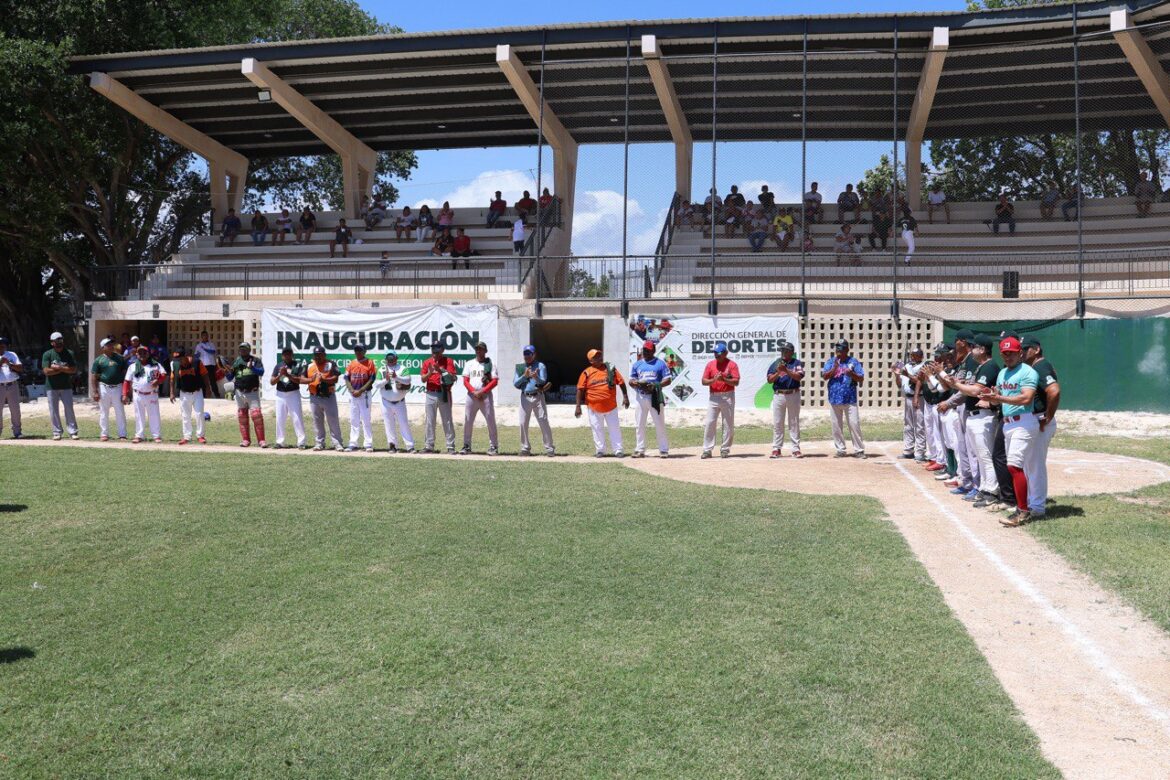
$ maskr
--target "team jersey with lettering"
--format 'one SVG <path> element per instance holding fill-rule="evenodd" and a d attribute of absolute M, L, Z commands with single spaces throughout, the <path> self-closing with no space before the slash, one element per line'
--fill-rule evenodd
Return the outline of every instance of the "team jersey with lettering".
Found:
<path fill-rule="evenodd" d="M 996 384 L 996 393 L 1003 396 L 1017 396 L 1026 388 L 1038 388 L 1038 376 L 1035 370 L 1023 362 L 1012 368 L 1005 368 L 998 372 Z M 1031 404 L 1026 406 L 1005 403 L 1001 405 L 1003 415 L 1007 417 L 1016 416 L 1032 412 L 1033 408 Z"/>
<path fill-rule="evenodd" d="M 1034 411 L 1038 414 L 1046 413 L 1047 403 L 1045 392 L 1048 386 L 1058 382 L 1058 377 L 1052 364 L 1046 358 L 1042 357 L 1031 365 L 1038 377 L 1037 389 L 1034 402 Z"/>

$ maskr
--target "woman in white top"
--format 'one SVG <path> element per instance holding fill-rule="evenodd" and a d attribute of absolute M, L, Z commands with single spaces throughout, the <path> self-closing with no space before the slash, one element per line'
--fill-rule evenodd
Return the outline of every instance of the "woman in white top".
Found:
<path fill-rule="evenodd" d="M 522 220 L 516 219 L 513 224 L 512 236 L 514 247 L 514 252 L 518 254 L 523 250 L 526 239 L 526 233 L 524 224 Z"/>
<path fill-rule="evenodd" d="M 942 209 L 945 215 L 947 224 L 950 224 L 951 218 L 948 201 L 940 183 L 936 182 L 932 187 L 927 197 L 928 213 L 928 222 L 933 225 L 933 214 L 936 209 Z"/>
<path fill-rule="evenodd" d="M 292 232 L 292 225 L 293 221 L 291 217 L 288 209 L 282 209 L 281 214 L 275 220 L 275 225 L 276 229 L 273 238 L 274 244 L 283 245 L 285 241 L 285 236 Z"/>

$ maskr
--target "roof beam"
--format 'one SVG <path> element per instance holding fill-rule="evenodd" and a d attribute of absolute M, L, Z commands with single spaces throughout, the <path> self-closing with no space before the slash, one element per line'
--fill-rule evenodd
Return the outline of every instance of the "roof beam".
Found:
<path fill-rule="evenodd" d="M 1111 11 L 1110 18 L 1110 30 L 1136 74 L 1142 82 L 1154 104 L 1168 126 L 1170 126 L 1170 79 L 1140 31 L 1134 26 L 1128 8 Z"/>
<path fill-rule="evenodd" d="M 540 91 L 533 82 L 526 68 L 509 45 L 504 44 L 497 46 L 496 58 L 497 63 L 531 117 L 541 128 L 544 136 L 555 150 L 575 151 L 576 142 L 547 103 L 542 106 L 542 97 Z"/>
<path fill-rule="evenodd" d="M 269 90 L 274 101 L 283 108 L 341 157 L 344 182 L 345 211 L 352 219 L 359 216 L 361 199 L 368 191 L 376 170 L 378 153 L 361 141 L 290 85 L 272 72 L 263 62 L 249 57 L 241 61 L 241 73 L 259 88 Z"/>
<path fill-rule="evenodd" d="M 208 164 L 213 221 L 226 215 L 229 208 L 238 208 L 249 165 L 248 159 L 148 101 L 105 72 L 90 73 L 89 84 L 91 88 L 166 137 L 204 158 Z"/>
<path fill-rule="evenodd" d="M 661 59 L 661 52 L 655 35 L 642 35 L 642 55 L 674 142 L 675 148 L 676 180 L 676 192 L 680 197 L 687 199 L 691 198 L 693 153 L 693 138 L 667 66 Z"/>
<path fill-rule="evenodd" d="M 905 140 L 907 181 L 907 198 L 911 208 L 917 208 L 921 202 L 922 190 L 921 156 L 923 139 L 949 46 L 949 27 L 934 27 L 931 45 L 926 55 L 909 117 Z"/>

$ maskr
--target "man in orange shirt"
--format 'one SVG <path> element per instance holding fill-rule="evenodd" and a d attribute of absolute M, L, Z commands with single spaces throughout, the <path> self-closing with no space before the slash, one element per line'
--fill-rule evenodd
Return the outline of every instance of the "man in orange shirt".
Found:
<path fill-rule="evenodd" d="M 733 441 L 734 430 L 735 389 L 740 380 L 739 367 L 728 358 L 728 348 L 725 342 L 716 342 L 714 350 L 714 359 L 707 364 L 702 376 L 702 385 L 709 387 L 710 395 L 704 433 L 704 441 L 701 459 L 711 458 L 714 446 L 716 429 L 719 418 L 723 418 L 723 435 L 721 445 L 721 457 L 728 458 Z"/>
<path fill-rule="evenodd" d="M 629 409 L 629 399 L 624 379 L 616 368 L 604 362 L 601 350 L 593 349 L 586 354 L 590 364 L 580 375 L 577 385 L 575 417 L 581 417 L 583 401 L 588 404 L 588 418 L 595 445 L 595 457 L 605 457 L 605 432 L 608 427 L 610 447 L 614 457 L 624 457 L 617 408 L 617 389 L 620 388 L 623 398 L 623 408 Z"/>
<path fill-rule="evenodd" d="M 374 446 L 370 392 L 377 377 L 377 369 L 374 362 L 366 357 L 366 346 L 359 344 L 353 347 L 355 359 L 348 362 L 345 374 L 345 380 L 350 393 L 350 436 L 347 451 L 352 452 L 356 451 L 360 432 L 364 437 L 364 448 L 366 452 L 373 452 Z"/>

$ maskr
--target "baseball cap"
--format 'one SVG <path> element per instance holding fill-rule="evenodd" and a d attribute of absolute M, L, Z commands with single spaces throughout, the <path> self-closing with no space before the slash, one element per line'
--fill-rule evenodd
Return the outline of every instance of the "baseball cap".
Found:
<path fill-rule="evenodd" d="M 478 350 L 482 349 L 486 351 L 488 347 L 485 342 L 480 342 L 475 345 L 474 350 Z"/>
<path fill-rule="evenodd" d="M 103 348 L 109 344 L 113 343 L 113 340 L 109 338 L 103 338 L 98 346 Z M 0 337 L 0 343 L 7 343 L 7 339 Z"/>
<path fill-rule="evenodd" d="M 1018 339 L 1020 338 L 1019 333 L 1013 330 L 1005 330 L 1000 332 L 1000 339 L 1006 338 L 1010 337 Z"/>
<path fill-rule="evenodd" d="M 833 346 L 835 350 L 844 349 L 849 349 L 850 345 L 848 341 L 844 339 L 840 339 L 842 340 L 837 341 Z"/>
<path fill-rule="evenodd" d="M 919 347 L 915 347 L 910 350 L 910 354 L 920 354 L 918 355 L 924 354 L 923 348 Z"/>
<path fill-rule="evenodd" d="M 726 343 L 722 341 L 720 341 L 715 344 L 714 349 L 714 354 L 723 354 L 727 353 L 728 349 Z"/>
<path fill-rule="evenodd" d="M 782 340 L 780 343 L 779 348 L 782 351 L 790 350 L 794 350 L 794 345 L 790 342 L 786 340 Z"/>
<path fill-rule="evenodd" d="M 288 346 L 286 346 L 281 350 L 281 354 L 286 354 L 293 353 L 294 351 L 292 347 Z"/>
<path fill-rule="evenodd" d="M 139 336 L 135 335 L 131 335 L 130 339 L 131 342 L 140 341 L 140 340 Z"/>
<path fill-rule="evenodd" d="M 185 355 L 185 348 L 181 347 L 177 347 L 177 348 L 173 350 L 172 355 L 174 357 L 181 357 Z"/>
<path fill-rule="evenodd" d="M 364 344 L 354 344 L 353 350 L 355 353 L 365 353 L 367 348 Z"/>
<path fill-rule="evenodd" d="M 653 341 L 647 340 L 642 345 L 644 350 L 656 351 L 656 345 Z"/>
<path fill-rule="evenodd" d="M 592 349 L 587 352 L 587 359 L 591 360 L 600 354 L 601 354 L 600 350 L 596 349 Z"/>
<path fill-rule="evenodd" d="M 442 353 L 445 349 L 444 345 L 440 343 L 432 344 L 431 351 L 432 354 L 437 354 Z"/>
<path fill-rule="evenodd" d="M 934 353 L 937 356 L 945 355 L 953 350 L 953 345 L 948 343 L 943 342 L 935 346 Z"/>
<path fill-rule="evenodd" d="M 523 347 L 522 352 L 526 354 L 536 354 L 536 349 L 534 345 L 529 344 Z"/>
<path fill-rule="evenodd" d="M 386 359 L 397 359 L 397 355 L 396 351 L 392 350 L 388 350 L 383 357 Z"/>
<path fill-rule="evenodd" d="M 1023 337 L 1020 341 L 1021 348 L 1041 347 L 1041 342 L 1035 335 L 1028 335 Z"/>
<path fill-rule="evenodd" d="M 50 341 L 54 341 L 56 340 L 63 339 L 63 333 L 54 331 L 50 337 Z"/>
<path fill-rule="evenodd" d="M 319 355 L 325 355 L 327 350 L 322 346 L 318 346 L 313 349 L 313 355 L 321 354 Z"/>
<path fill-rule="evenodd" d="M 1021 352 L 1021 345 L 1019 339 L 1012 337 L 1004 337 L 999 343 L 999 348 L 1001 353 L 1014 352 Z"/>
<path fill-rule="evenodd" d="M 238 348 L 246 348 L 250 349 L 251 345 L 247 342 L 241 342 L 238 346 Z"/>
<path fill-rule="evenodd" d="M 974 340 L 975 334 L 969 329 L 960 329 L 955 336 L 955 341 L 963 341 L 969 344 Z"/>
<path fill-rule="evenodd" d="M 974 336 L 973 341 L 975 345 L 983 347 L 989 350 L 993 348 L 995 343 L 993 339 L 988 334 L 979 334 Z"/>

